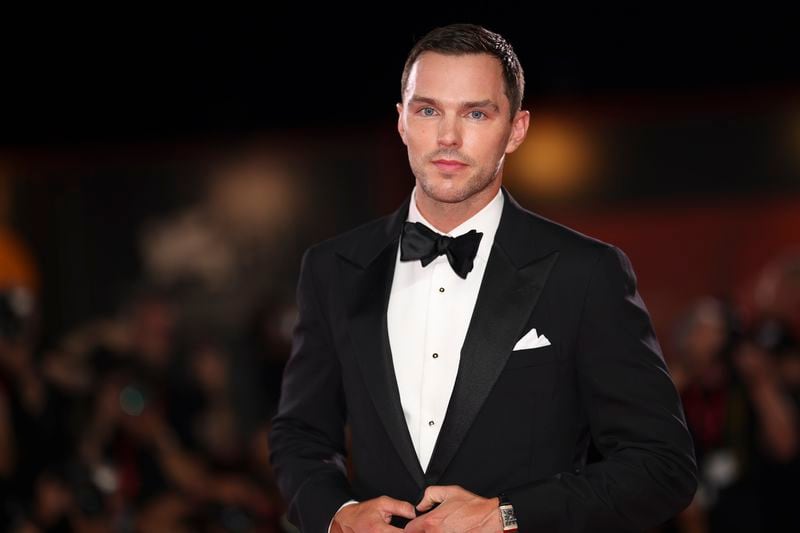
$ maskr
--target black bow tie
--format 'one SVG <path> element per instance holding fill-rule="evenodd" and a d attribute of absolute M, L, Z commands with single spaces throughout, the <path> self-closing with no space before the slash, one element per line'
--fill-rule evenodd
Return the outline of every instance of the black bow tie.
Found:
<path fill-rule="evenodd" d="M 402 230 L 401 247 L 401 261 L 421 260 L 422 267 L 428 266 L 437 256 L 445 254 L 453 270 L 462 278 L 466 279 L 468 273 L 472 270 L 474 261 L 483 233 L 479 233 L 474 229 L 465 234 L 455 238 L 437 233 L 421 223 L 405 222 Z"/>

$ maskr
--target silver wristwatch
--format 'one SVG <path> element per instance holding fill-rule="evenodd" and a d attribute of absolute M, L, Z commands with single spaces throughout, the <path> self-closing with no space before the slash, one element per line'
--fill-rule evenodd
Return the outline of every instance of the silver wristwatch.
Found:
<path fill-rule="evenodd" d="M 517 522 L 513 506 L 505 494 L 502 493 L 498 495 L 499 501 L 499 507 L 503 524 L 503 532 L 517 532 L 518 530 Z"/>

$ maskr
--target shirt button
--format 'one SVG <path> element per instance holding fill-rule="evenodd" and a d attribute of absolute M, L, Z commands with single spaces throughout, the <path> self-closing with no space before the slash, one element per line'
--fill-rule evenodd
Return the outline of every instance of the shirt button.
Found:
<path fill-rule="evenodd" d="M 444 292 L 445 290 L 445 288 L 444 287 L 440 287 L 439 290 L 439 292 Z"/>
<path fill-rule="evenodd" d="M 429 426 L 433 426 L 434 425 L 434 421 L 432 420 L 431 420 L 428 422 Z"/>
<path fill-rule="evenodd" d="M 438 353 L 433 353 L 432 356 L 434 358 L 438 358 Z"/>

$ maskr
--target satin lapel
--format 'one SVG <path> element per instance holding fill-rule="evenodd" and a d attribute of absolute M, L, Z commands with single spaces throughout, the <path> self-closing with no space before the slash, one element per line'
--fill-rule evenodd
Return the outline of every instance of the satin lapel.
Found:
<path fill-rule="evenodd" d="M 495 383 L 537 303 L 541 291 L 558 256 L 558 252 L 547 250 L 547 254 L 530 262 L 532 246 L 519 206 L 507 195 L 507 205 L 492 249 L 461 354 L 457 377 L 440 434 L 424 478 L 429 485 L 437 482 L 456 453 L 480 409 Z M 515 244 L 527 248 L 514 259 L 505 250 Z"/>
<path fill-rule="evenodd" d="M 371 399 L 391 440 L 408 471 L 420 488 L 425 487 L 424 474 L 416 454 L 403 413 L 389 342 L 387 322 L 387 310 L 393 277 L 398 243 L 398 237 L 393 240 L 384 240 L 382 250 L 364 265 L 358 265 L 348 261 L 342 264 L 343 279 L 350 301 L 349 313 L 350 335 L 356 357 Z M 407 203 L 398 212 L 405 216 Z M 392 235 L 399 235 L 399 229 L 393 230 Z M 400 228 L 396 221 L 389 226 Z M 396 214 L 395 219 L 400 220 Z"/>

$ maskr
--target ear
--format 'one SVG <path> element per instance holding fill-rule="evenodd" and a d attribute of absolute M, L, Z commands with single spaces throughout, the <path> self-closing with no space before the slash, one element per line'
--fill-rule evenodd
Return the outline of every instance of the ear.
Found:
<path fill-rule="evenodd" d="M 403 143 L 407 145 L 405 127 L 403 123 L 403 119 L 404 117 L 403 112 L 404 108 L 402 103 L 397 103 L 396 108 L 398 112 L 398 121 L 397 125 L 398 131 L 403 142 Z"/>
<path fill-rule="evenodd" d="M 519 110 L 516 114 L 512 121 L 512 127 L 511 132 L 505 151 L 506 155 L 514 151 L 521 145 L 525 138 L 528 130 L 530 119 L 530 112 L 526 110 Z"/>

